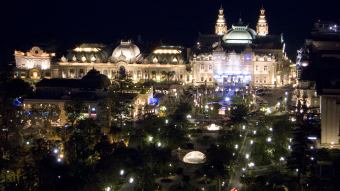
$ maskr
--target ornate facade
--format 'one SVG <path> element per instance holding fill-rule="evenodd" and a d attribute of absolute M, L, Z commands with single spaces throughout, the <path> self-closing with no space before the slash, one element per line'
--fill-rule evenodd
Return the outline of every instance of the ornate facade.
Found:
<path fill-rule="evenodd" d="M 231 28 L 225 32 L 220 33 L 218 27 L 223 26 L 218 23 L 224 23 L 223 9 L 221 7 L 216 26 L 215 34 L 205 34 L 199 36 L 197 46 L 193 47 L 190 62 L 192 69 L 193 83 L 197 85 L 204 84 L 215 85 L 213 84 L 223 85 L 250 84 L 256 86 L 272 86 L 290 83 L 290 80 L 286 79 L 289 75 L 285 77 L 283 70 L 287 58 L 284 52 L 285 45 L 281 35 L 268 35 L 268 26 L 264 14 L 264 10 L 262 6 L 259 22 L 256 27 L 257 31 L 250 28 L 248 24 L 244 24 L 241 18 L 236 24 L 232 24 Z M 220 34 L 222 37 L 222 42 L 221 39 Z"/>

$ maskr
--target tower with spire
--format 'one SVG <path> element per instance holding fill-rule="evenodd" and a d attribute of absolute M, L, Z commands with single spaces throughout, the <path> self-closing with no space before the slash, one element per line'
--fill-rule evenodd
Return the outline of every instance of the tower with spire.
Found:
<path fill-rule="evenodd" d="M 219 8 L 219 13 L 215 28 L 215 34 L 223 36 L 227 31 L 227 28 L 223 12 L 224 9 L 222 8 L 222 4 L 220 10 Z"/>
<path fill-rule="evenodd" d="M 261 12 L 260 17 L 257 24 L 256 28 L 256 32 L 259 34 L 257 35 L 264 36 L 268 34 L 268 24 L 265 17 L 265 10 L 262 4 L 262 7 L 260 11 Z"/>

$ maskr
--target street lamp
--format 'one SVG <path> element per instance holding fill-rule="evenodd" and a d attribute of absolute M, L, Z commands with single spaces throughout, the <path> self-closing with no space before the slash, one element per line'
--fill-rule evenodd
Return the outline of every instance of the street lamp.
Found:
<path fill-rule="evenodd" d="M 130 178 L 129 182 L 132 183 L 133 183 L 134 179 L 132 178 Z"/>
<path fill-rule="evenodd" d="M 124 174 L 124 170 L 121 170 L 120 173 L 120 175 L 123 175 Z"/>
<path fill-rule="evenodd" d="M 253 170 L 255 165 L 252 161 L 251 163 L 248 164 L 249 167 L 253 167 Z"/>
<path fill-rule="evenodd" d="M 280 165 L 281 163 L 280 168 L 280 172 L 281 170 L 282 162 L 285 160 L 282 156 L 280 159 Z"/>

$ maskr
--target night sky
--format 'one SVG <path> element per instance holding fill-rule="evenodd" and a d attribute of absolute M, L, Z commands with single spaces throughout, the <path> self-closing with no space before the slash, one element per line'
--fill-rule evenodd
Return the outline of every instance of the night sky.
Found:
<path fill-rule="evenodd" d="M 203 34 L 214 34 L 214 27 L 217 19 L 218 11 L 222 1 L 228 28 L 237 21 L 242 11 L 242 20 L 254 29 L 258 20 L 263 1 L 270 34 L 283 34 L 286 45 L 286 49 L 289 57 L 294 58 L 297 50 L 303 45 L 304 39 L 308 37 L 315 21 L 320 20 L 339 22 L 340 14 L 340 0 L 265 0 L 260 1 L 256 0 L 221 0 L 160 0 L 156 1 L 144 0 L 100 0 L 92 1 L 88 0 L 78 1 L 65 0 L 51 1 L 43 1 L 39 0 L 31 1 L 0 0 L 1 45 L 1 56 L 7 48 L 12 55 L 14 49 L 20 49 L 23 45 L 42 41 L 38 39 L 58 39 L 63 41 L 68 49 L 85 42 L 95 42 L 107 44 L 115 43 L 119 39 L 137 39 L 137 35 L 142 35 L 142 41 L 157 42 L 161 39 L 164 44 L 181 45 L 188 47 L 192 46 L 197 40 L 199 32 Z"/>

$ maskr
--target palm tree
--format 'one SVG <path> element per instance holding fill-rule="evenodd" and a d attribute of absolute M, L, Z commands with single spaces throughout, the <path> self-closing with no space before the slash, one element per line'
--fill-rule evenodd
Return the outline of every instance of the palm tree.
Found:
<path fill-rule="evenodd" d="M 242 184 L 245 189 L 245 191 L 247 191 L 247 187 L 248 188 L 252 185 L 254 181 L 252 177 L 247 174 L 242 174 L 244 175 L 239 178 L 241 179 L 239 179 L 241 184 Z"/>
<path fill-rule="evenodd" d="M 169 84 L 169 79 L 172 75 L 172 72 L 170 71 L 166 73 L 167 79 Z"/>
<path fill-rule="evenodd" d="M 232 129 L 232 130 L 225 131 L 221 131 L 221 135 L 218 138 L 218 142 L 222 143 L 224 145 L 229 148 L 234 148 L 236 144 L 240 144 L 242 140 L 241 133 L 240 131 L 236 129 Z"/>
<path fill-rule="evenodd" d="M 184 131 L 177 127 L 173 124 L 169 124 L 171 125 L 165 126 L 162 128 L 161 129 L 160 138 L 159 136 L 160 141 L 166 145 L 167 146 L 174 149 L 185 144 L 189 139 Z"/>

